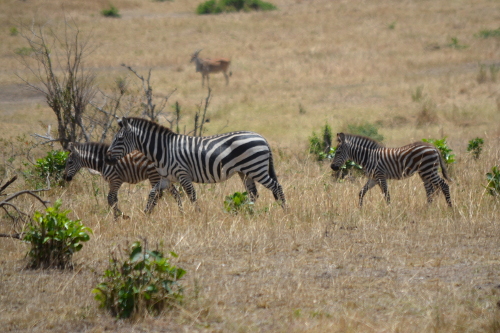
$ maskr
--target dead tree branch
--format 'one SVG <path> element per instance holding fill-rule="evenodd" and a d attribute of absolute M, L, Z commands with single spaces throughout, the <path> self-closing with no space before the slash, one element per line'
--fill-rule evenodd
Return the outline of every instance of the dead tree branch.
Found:
<path fill-rule="evenodd" d="M 31 26 L 25 27 L 21 35 L 27 42 L 31 53 L 20 55 L 20 61 L 35 78 L 34 83 L 25 78 L 18 76 L 27 86 L 44 94 L 47 103 L 56 116 L 58 125 L 58 137 L 50 140 L 59 141 L 65 150 L 70 142 L 75 142 L 82 138 L 89 142 L 89 136 L 85 130 L 83 119 L 86 107 L 95 95 L 95 75 L 83 67 L 83 59 L 89 52 L 89 43 L 90 37 L 82 39 L 80 30 L 69 22 L 65 20 L 64 32 L 60 36 L 47 25 Z"/>
<path fill-rule="evenodd" d="M 17 198 L 22 195 L 26 194 L 34 198 L 40 202 L 46 208 L 50 201 L 43 200 L 40 196 L 35 193 L 51 190 L 49 189 L 31 190 L 25 190 L 14 193 L 10 195 L 2 201 L 0 201 L 0 208 L 4 210 L 7 215 L 14 221 L 17 219 L 12 215 L 7 208 L 8 207 L 14 210 L 20 216 L 22 221 L 26 222 L 24 218 L 30 216 L 24 212 L 16 205 L 11 202 L 13 200 Z M 18 178 L 15 176 L 6 183 L 0 187 L 0 194 Z"/>
<path fill-rule="evenodd" d="M 158 106 L 154 102 L 153 89 L 150 82 L 151 78 L 151 69 L 149 69 L 148 75 L 146 79 L 131 67 L 125 64 L 121 65 L 126 68 L 133 73 L 141 80 L 144 93 L 144 97 L 145 101 L 142 103 L 143 111 L 143 116 L 147 117 L 152 121 L 158 122 L 160 116 L 163 112 L 166 106 L 168 100 L 171 96 L 177 89 L 174 89 L 171 93 L 164 97 Z"/>

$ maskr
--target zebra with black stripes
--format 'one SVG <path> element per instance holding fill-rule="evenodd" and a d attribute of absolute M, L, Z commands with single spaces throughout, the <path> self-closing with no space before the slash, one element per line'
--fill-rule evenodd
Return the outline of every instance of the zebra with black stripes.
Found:
<path fill-rule="evenodd" d="M 331 168 L 335 171 L 339 170 L 347 160 L 351 160 L 363 167 L 366 175 L 369 179 L 362 189 L 359 194 L 359 205 L 362 206 L 365 193 L 375 185 L 379 185 L 388 204 L 391 201 L 387 186 L 387 179 L 401 179 L 409 177 L 417 172 L 424 183 L 428 203 L 432 202 L 434 194 L 440 189 L 443 193 L 449 206 L 452 206 L 449 187 L 445 180 L 449 180 L 445 164 L 439 150 L 430 143 L 417 142 L 398 148 L 387 148 L 374 140 L 362 136 L 338 133 L 337 138 L 338 144 Z M 439 167 L 441 167 L 444 179 L 439 174 Z"/>
<path fill-rule="evenodd" d="M 123 156 L 134 150 L 139 150 L 155 163 L 158 172 L 162 177 L 170 182 L 179 182 L 192 202 L 196 202 L 196 193 L 192 183 L 217 183 L 225 181 L 235 174 L 240 176 L 252 202 L 258 198 L 256 182 L 271 190 L 276 200 L 285 208 L 286 202 L 282 187 L 278 182 L 273 163 L 272 153 L 268 143 L 261 135 L 253 132 L 241 131 L 205 137 L 195 137 L 176 133 L 167 128 L 156 123 L 142 118 L 123 118 L 119 121 L 120 129 L 115 136 L 111 145 L 108 150 L 108 162 L 112 164 L 117 162 Z"/>
<path fill-rule="evenodd" d="M 71 181 L 76 173 L 83 167 L 91 169 L 100 173 L 109 185 L 109 191 L 107 199 L 109 206 L 113 207 L 115 219 L 123 214 L 117 206 L 118 199 L 117 194 L 119 189 L 123 183 L 135 184 L 148 179 L 152 187 L 148 199 L 146 208 L 146 212 L 150 211 L 156 204 L 157 199 L 168 185 L 170 193 L 180 202 L 180 198 L 179 194 L 174 186 L 165 182 L 161 182 L 161 177 L 156 170 L 154 164 L 150 161 L 140 152 L 134 151 L 126 155 L 114 165 L 109 165 L 105 163 L 106 155 L 109 145 L 101 143 L 71 143 L 69 146 L 70 153 L 67 160 L 63 178 L 67 181 Z"/>

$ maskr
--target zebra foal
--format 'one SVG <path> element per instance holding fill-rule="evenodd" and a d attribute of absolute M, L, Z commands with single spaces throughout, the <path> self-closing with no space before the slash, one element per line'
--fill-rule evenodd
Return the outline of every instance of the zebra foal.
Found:
<path fill-rule="evenodd" d="M 147 201 L 146 211 L 150 211 L 156 203 L 158 197 L 161 196 L 162 190 L 166 188 L 165 183 L 160 183 L 161 177 L 156 171 L 154 166 L 144 155 L 137 151 L 132 152 L 121 159 L 113 166 L 106 164 L 105 159 L 109 145 L 98 143 L 71 143 L 69 147 L 70 153 L 67 159 L 65 170 L 63 176 L 66 181 L 71 181 L 77 172 L 83 167 L 98 171 L 109 184 L 109 191 L 107 199 L 110 207 L 113 207 L 115 219 L 123 214 L 117 206 L 117 193 L 123 183 L 135 184 L 148 179 L 152 187 Z M 170 185 L 169 190 L 179 203 L 180 199 L 179 194 L 174 186 Z"/>
<path fill-rule="evenodd" d="M 362 189 L 359 194 L 359 205 L 362 206 L 365 193 L 374 186 L 378 184 L 384 194 L 386 201 L 390 204 L 390 197 L 387 186 L 387 179 L 401 179 L 409 177 L 417 172 L 424 183 L 428 203 L 432 202 L 434 195 L 440 188 L 444 195 L 448 206 L 452 206 L 449 187 L 445 180 L 449 180 L 445 164 L 439 151 L 431 144 L 423 142 L 417 142 L 398 148 L 386 148 L 381 144 L 367 137 L 341 133 L 337 133 L 338 144 L 333 162 L 330 167 L 336 172 L 347 160 L 351 160 L 363 167 L 366 175 L 369 179 Z M 440 166 L 444 179 L 438 174 Z"/>
<path fill-rule="evenodd" d="M 285 208 L 285 197 L 281 186 L 278 182 L 274 168 L 271 150 L 267 142 L 261 135 L 251 132 L 235 132 L 205 137 L 196 137 L 178 134 L 165 127 L 145 119 L 124 117 L 119 123 L 121 128 L 115 136 L 107 154 L 107 162 L 113 164 L 128 153 L 134 150 L 139 150 L 149 159 L 154 162 L 158 172 L 167 182 L 179 182 L 192 202 L 196 202 L 196 193 L 192 183 L 218 183 L 226 180 L 236 173 L 240 176 L 252 201 L 256 200 L 258 196 L 256 181 L 271 190 L 276 200 L 280 201 L 283 208 Z"/>

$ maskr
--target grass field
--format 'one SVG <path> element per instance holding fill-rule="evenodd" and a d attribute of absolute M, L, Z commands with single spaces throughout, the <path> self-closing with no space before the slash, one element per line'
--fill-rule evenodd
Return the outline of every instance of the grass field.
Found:
<path fill-rule="evenodd" d="M 182 215 L 170 195 L 162 199 L 151 215 L 144 215 L 148 185 L 123 185 L 118 204 L 131 219 L 114 221 L 106 202 L 107 184 L 99 177 L 83 171 L 67 186 L 53 189 L 43 197 L 52 202 L 60 198 L 73 217 L 94 230 L 91 239 L 74 257 L 74 270 L 26 270 L 28 245 L 15 239 L 0 238 L 0 330 L 8 332 L 496 332 L 500 332 L 500 200 L 485 193 L 486 173 L 500 162 L 500 37 L 481 38 L 479 32 L 499 30 L 500 14 L 499 1 L 386 1 L 276 0 L 277 11 L 198 16 L 194 14 L 198 0 L 151 1 L 115 0 L 121 18 L 105 18 L 99 13 L 110 5 L 101 1 L 42 1 L 0 1 L 0 93 L 1 183 L 23 170 L 24 155 L 16 158 L 17 169 L 3 167 L 14 153 L 6 142 L 22 148 L 22 141 L 35 141 L 29 134 L 46 132 L 48 124 L 56 129 L 57 121 L 42 95 L 26 88 L 20 78 L 33 79 L 15 54 L 26 45 L 21 28 L 33 21 L 62 32 L 68 19 L 90 38 L 95 50 L 84 58 L 86 67 L 96 72 L 99 89 L 110 92 L 116 79 L 128 77 L 133 89 L 140 89 L 140 82 L 120 64 L 127 64 L 145 76 L 151 68 L 151 81 L 156 97 L 166 96 L 176 89 L 168 103 L 180 102 L 184 116 L 182 123 L 192 127 L 192 117 L 207 93 L 189 57 L 198 48 L 202 57 L 230 57 L 232 74 L 228 87 L 222 74 L 210 75 L 212 98 L 207 114 L 206 135 L 238 130 L 252 130 L 266 136 L 274 152 L 276 169 L 290 207 L 286 212 L 275 204 L 271 192 L 260 186 L 254 215 L 225 213 L 223 203 L 225 196 L 244 189 L 238 177 L 218 185 L 196 185 L 201 213 L 183 197 L 185 211 Z M 429 206 L 419 177 L 388 183 L 393 203 L 387 206 L 378 187 L 367 193 L 362 210 L 357 205 L 358 193 L 366 180 L 358 177 L 341 183 L 333 179 L 328 162 L 320 163 L 307 153 L 309 136 L 328 123 L 335 133 L 364 122 L 376 125 L 387 146 L 394 147 L 427 138 L 445 138 L 458 159 L 450 168 L 453 209 L 447 207 L 442 194 Z M 182 281 L 186 296 L 181 308 L 153 317 L 117 320 L 99 308 L 91 293 L 107 265 L 110 253 L 140 238 L 180 255 L 173 263 L 188 271 Z M 478 136 L 485 140 L 484 151 L 476 162 L 466 150 L 468 141 Z M 44 207 L 26 197 L 16 202 L 29 213 Z M 2 211 L 0 233 L 15 232 L 12 222 Z M 23 190 L 27 186 L 21 177 L 8 191 Z M 42 157 L 43 150 L 35 149 L 31 156 Z"/>

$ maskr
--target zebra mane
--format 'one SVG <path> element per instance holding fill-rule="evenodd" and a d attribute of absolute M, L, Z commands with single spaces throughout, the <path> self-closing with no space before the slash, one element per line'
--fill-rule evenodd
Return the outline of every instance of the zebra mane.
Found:
<path fill-rule="evenodd" d="M 77 150 L 88 151 L 102 151 L 106 152 L 108 149 L 110 145 L 105 143 L 93 142 L 88 142 L 84 143 L 73 143 L 73 147 L 77 149 Z"/>
<path fill-rule="evenodd" d="M 144 118 L 134 117 L 130 117 L 126 118 L 129 123 L 139 124 L 140 128 L 145 126 L 148 128 L 153 128 L 160 131 L 165 132 L 176 133 L 169 128 Z M 120 125 L 121 127 L 121 122 Z"/>
<path fill-rule="evenodd" d="M 359 135 L 349 134 L 345 134 L 345 139 L 346 141 L 350 141 L 352 143 L 357 143 L 362 142 L 365 147 L 371 149 L 385 148 L 385 145 L 371 138 L 365 136 Z"/>

